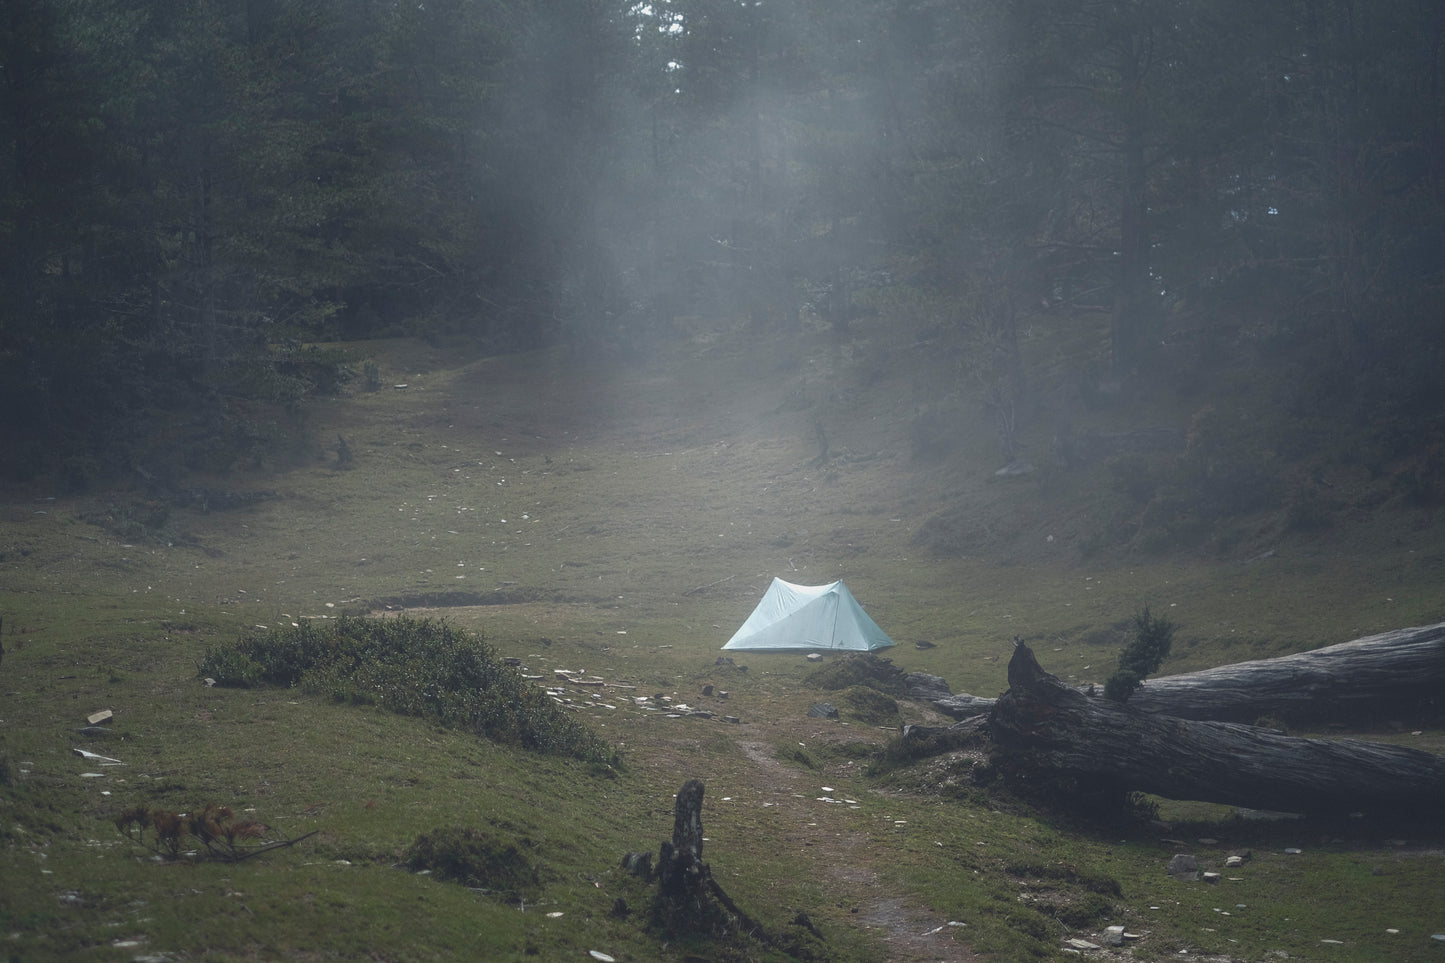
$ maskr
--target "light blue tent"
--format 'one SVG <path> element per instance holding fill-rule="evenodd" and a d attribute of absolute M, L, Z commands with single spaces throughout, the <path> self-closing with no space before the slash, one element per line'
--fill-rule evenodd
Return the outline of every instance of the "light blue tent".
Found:
<path fill-rule="evenodd" d="M 888 647 L 895 644 L 865 612 L 842 581 L 820 586 L 797 585 L 775 578 L 756 608 L 722 649 L 738 651 L 818 651 L 866 652 Z"/>

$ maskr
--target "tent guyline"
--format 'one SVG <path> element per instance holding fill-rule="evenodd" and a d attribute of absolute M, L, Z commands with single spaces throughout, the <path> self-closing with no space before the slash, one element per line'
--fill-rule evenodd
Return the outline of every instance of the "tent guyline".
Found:
<path fill-rule="evenodd" d="M 802 586 L 775 578 L 752 613 L 722 649 L 731 651 L 784 652 L 867 652 L 889 647 L 896 644 L 867 614 L 841 580 L 823 586 Z"/>

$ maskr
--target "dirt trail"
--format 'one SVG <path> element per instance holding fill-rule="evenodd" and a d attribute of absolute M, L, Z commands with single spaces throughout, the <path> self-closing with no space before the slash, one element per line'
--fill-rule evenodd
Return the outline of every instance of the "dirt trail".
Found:
<path fill-rule="evenodd" d="M 955 935 L 955 925 L 904 894 L 890 894 L 881 888 L 880 874 L 871 868 L 887 860 L 888 854 L 874 850 L 876 844 L 864 833 L 848 827 L 850 811 L 836 804 L 822 804 L 816 809 L 806 805 L 817 801 L 803 785 L 803 774 L 779 761 L 770 745 L 753 741 L 738 741 L 738 748 L 756 769 L 755 787 L 775 793 L 779 806 L 794 809 L 816 821 L 818 831 L 805 841 L 811 849 L 809 861 L 845 887 L 858 901 L 853 911 L 860 926 L 873 930 L 881 930 L 880 939 L 888 949 L 889 963 L 971 963 L 978 958 Z"/>

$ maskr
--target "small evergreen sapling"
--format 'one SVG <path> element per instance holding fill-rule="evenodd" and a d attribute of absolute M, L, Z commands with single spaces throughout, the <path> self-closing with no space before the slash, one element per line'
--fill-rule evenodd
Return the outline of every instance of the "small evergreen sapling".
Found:
<path fill-rule="evenodd" d="M 1126 702 L 1147 676 L 1156 672 L 1169 653 L 1175 628 L 1169 620 L 1153 617 L 1147 605 L 1134 617 L 1135 639 L 1120 652 L 1118 667 L 1105 683 L 1104 693 L 1107 698 L 1120 703 Z"/>

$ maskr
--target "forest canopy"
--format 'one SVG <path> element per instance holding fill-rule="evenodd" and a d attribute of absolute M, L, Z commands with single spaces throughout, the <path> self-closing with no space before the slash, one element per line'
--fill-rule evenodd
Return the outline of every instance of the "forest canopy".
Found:
<path fill-rule="evenodd" d="M 0 427 L 9 476 L 55 475 L 80 488 L 166 447 L 187 452 L 180 468 L 215 467 L 268 449 L 306 394 L 336 390 L 345 366 L 312 343 L 403 335 L 466 339 L 493 353 L 559 344 L 619 353 L 672 334 L 683 316 L 786 332 L 809 320 L 845 338 L 857 317 L 873 311 L 969 356 L 970 390 L 1001 411 L 1023 390 L 1016 345 L 1021 316 L 1090 333 L 1070 363 L 1126 379 L 1171 364 L 1206 373 L 1253 365 L 1294 386 L 1286 404 L 1358 425 L 1390 426 L 1379 444 L 1429 449 L 1445 468 L 1445 380 L 1439 377 L 1445 330 L 1445 8 L 1430 0 L 1285 0 L 1266 4 L 1224 0 L 436 0 L 402 5 L 388 0 L 9 0 L 0 23 Z"/>

